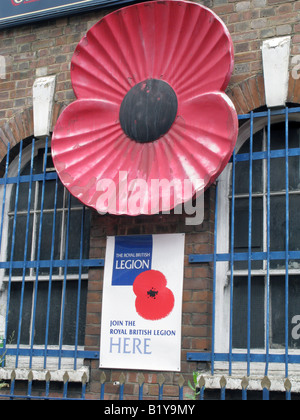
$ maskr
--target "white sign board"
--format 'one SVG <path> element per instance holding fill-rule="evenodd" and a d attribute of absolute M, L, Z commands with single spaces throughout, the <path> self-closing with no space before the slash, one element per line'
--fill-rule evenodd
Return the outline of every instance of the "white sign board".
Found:
<path fill-rule="evenodd" d="M 100 356 L 100 367 L 105 368 L 174 371 L 180 371 L 181 357 L 181 335 L 182 301 L 184 261 L 184 234 L 166 234 L 162 235 L 147 235 L 108 237 L 106 250 L 103 293 L 101 331 Z"/>

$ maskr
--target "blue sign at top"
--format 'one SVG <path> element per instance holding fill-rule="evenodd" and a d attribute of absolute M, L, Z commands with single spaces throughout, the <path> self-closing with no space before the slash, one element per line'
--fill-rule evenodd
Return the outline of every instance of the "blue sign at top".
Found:
<path fill-rule="evenodd" d="M 98 8 L 125 4 L 130 2 L 130 0 L 0 0 L 0 28 L 20 24 L 30 23 L 28 22 L 58 17 L 64 15 L 82 12 Z"/>
<path fill-rule="evenodd" d="M 113 266 L 112 285 L 115 286 L 132 286 L 136 277 L 143 272 L 151 269 L 152 263 L 153 241 L 152 235 L 140 235 L 134 236 L 117 236 L 115 239 L 114 262 Z"/>

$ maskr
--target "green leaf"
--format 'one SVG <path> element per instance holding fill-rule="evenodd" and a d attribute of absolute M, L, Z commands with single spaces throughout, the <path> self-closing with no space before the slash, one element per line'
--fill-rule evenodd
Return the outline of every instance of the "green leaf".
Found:
<path fill-rule="evenodd" d="M 196 390 L 194 386 L 191 384 L 190 380 L 188 380 L 188 384 L 189 388 L 193 390 L 194 392 Z"/>
<path fill-rule="evenodd" d="M 185 397 L 189 399 L 194 400 L 195 399 L 194 395 L 189 394 L 185 394 Z"/>
<path fill-rule="evenodd" d="M 195 388 L 197 386 L 198 382 L 198 373 L 197 372 L 193 372 L 193 377 Z"/>

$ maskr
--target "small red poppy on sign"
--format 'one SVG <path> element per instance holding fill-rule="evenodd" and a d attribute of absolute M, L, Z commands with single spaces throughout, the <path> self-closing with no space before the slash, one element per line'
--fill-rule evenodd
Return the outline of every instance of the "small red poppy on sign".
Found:
<path fill-rule="evenodd" d="M 173 309 L 175 301 L 173 293 L 167 286 L 167 281 L 164 275 L 160 271 L 154 270 L 148 270 L 138 275 L 133 284 L 133 290 L 136 296 L 135 306 L 138 314 L 143 318 L 149 320 L 158 320 L 164 318 L 170 314 Z"/>
<path fill-rule="evenodd" d="M 237 139 L 238 127 L 237 115 L 232 103 L 224 92 L 229 82 L 233 69 L 233 45 L 229 32 L 220 18 L 209 9 L 196 3 L 175 0 L 146 2 L 125 7 L 106 16 L 91 28 L 75 49 L 71 64 L 71 75 L 73 87 L 77 100 L 69 105 L 62 113 L 55 127 L 52 144 L 53 160 L 61 180 L 71 193 L 84 203 L 100 212 L 118 214 L 150 214 L 169 210 L 201 193 L 215 181 L 230 159 Z M 190 188 L 182 188 L 185 181 L 190 181 Z M 168 184 L 167 195 L 162 187 L 164 182 Z"/>

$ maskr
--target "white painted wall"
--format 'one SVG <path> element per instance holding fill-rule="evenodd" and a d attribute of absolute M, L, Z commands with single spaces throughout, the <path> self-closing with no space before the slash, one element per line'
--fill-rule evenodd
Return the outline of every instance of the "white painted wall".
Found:
<path fill-rule="evenodd" d="M 41 77 L 36 79 L 33 86 L 33 106 L 34 128 L 34 137 L 48 136 L 50 133 L 52 119 L 55 89 L 56 76 L 48 76 L 46 77 Z"/>
<path fill-rule="evenodd" d="M 263 67 L 265 87 L 266 103 L 268 107 L 276 107 L 285 106 L 288 94 L 289 72 L 290 49 L 291 41 L 291 36 L 269 39 L 263 42 L 262 49 Z"/>

